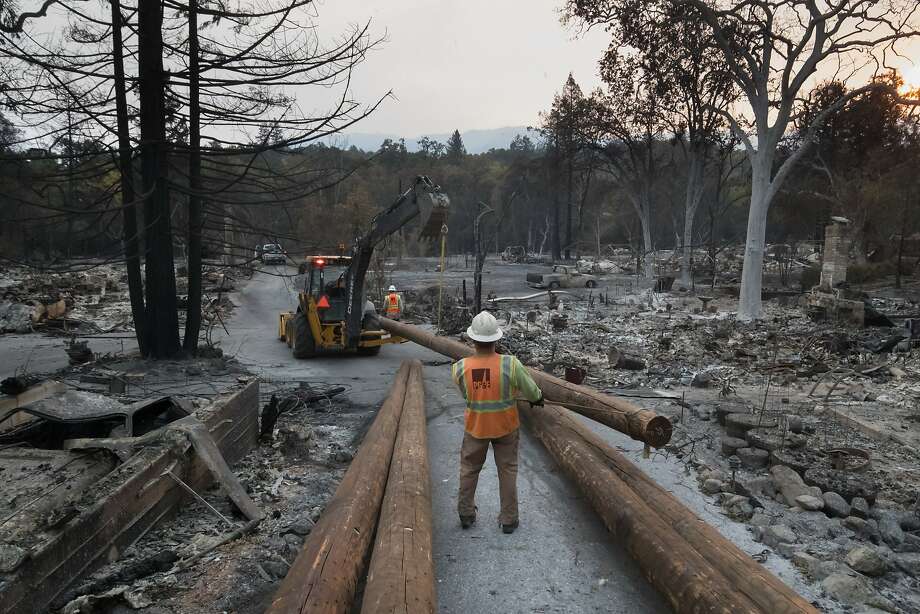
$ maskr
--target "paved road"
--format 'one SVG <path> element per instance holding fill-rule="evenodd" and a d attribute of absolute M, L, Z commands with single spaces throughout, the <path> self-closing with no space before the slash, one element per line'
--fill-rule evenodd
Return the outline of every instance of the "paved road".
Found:
<path fill-rule="evenodd" d="M 459 449 L 462 433 L 463 401 L 450 382 L 448 365 L 435 365 L 445 358 L 413 344 L 384 347 L 379 357 L 328 358 L 294 361 L 286 345 L 275 339 L 275 314 L 294 305 L 292 286 L 286 278 L 263 273 L 255 276 L 237 298 L 239 305 L 233 317 L 231 336 L 223 341 L 224 349 L 265 377 L 351 384 L 354 401 L 377 404 L 383 400 L 400 362 L 414 357 L 426 362 L 425 376 L 434 519 L 434 554 L 441 612 L 563 613 L 598 612 L 668 612 L 662 600 L 637 571 L 626 554 L 610 538 L 606 530 L 575 489 L 568 484 L 537 441 L 525 432 L 522 441 L 519 483 L 522 527 L 510 537 L 502 534 L 498 525 L 497 475 L 491 456 L 481 478 L 478 501 L 480 521 L 471 531 L 461 531 L 455 510 Z"/>

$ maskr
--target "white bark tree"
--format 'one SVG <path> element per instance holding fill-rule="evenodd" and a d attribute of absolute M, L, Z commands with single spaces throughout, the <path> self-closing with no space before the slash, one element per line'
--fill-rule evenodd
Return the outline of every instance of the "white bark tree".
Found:
<path fill-rule="evenodd" d="M 820 78 L 819 69 L 839 70 L 844 66 L 853 75 L 869 61 L 881 66 L 889 53 L 897 52 L 896 43 L 920 36 L 920 4 L 911 0 L 789 0 L 737 1 L 673 0 L 697 8 L 722 53 L 725 65 L 749 104 L 722 113 L 743 144 L 751 165 L 752 184 L 738 316 L 744 321 L 763 317 L 761 294 L 767 216 L 771 203 L 785 180 L 812 142 L 816 130 L 848 100 L 882 84 L 873 84 L 849 91 L 805 126 L 795 150 L 778 165 L 778 148 L 794 121 L 801 97 Z"/>
<path fill-rule="evenodd" d="M 711 38 L 721 54 L 722 62 L 747 102 L 719 111 L 742 142 L 750 163 L 752 183 L 738 317 L 744 321 L 763 317 L 761 294 L 767 215 L 776 194 L 813 139 L 815 130 L 849 100 L 873 88 L 887 87 L 879 83 L 848 91 L 842 98 L 806 125 L 791 154 L 779 162 L 778 148 L 794 123 L 801 99 L 822 77 L 842 79 L 884 67 L 888 59 L 899 53 L 898 44 L 920 37 L 920 4 L 914 0 L 668 0 L 652 3 L 642 0 L 566 0 L 565 15 L 588 24 L 615 24 L 636 19 L 637 14 L 654 21 L 667 6 L 693 8 L 706 26 L 697 36 Z"/>

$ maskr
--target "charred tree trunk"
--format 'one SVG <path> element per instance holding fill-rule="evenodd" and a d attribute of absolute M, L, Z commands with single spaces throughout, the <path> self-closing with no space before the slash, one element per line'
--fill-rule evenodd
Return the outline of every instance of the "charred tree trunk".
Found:
<path fill-rule="evenodd" d="M 482 239 L 481 224 L 482 218 L 487 214 L 495 211 L 483 203 L 478 203 L 486 209 L 478 214 L 474 221 L 473 234 L 474 232 L 474 243 L 476 250 L 475 259 L 474 282 L 474 314 L 478 314 L 482 309 L 482 270 L 484 266 L 485 258 L 485 250 Z"/>
<path fill-rule="evenodd" d="M 197 0 L 190 0 L 188 22 L 189 54 L 189 171 L 188 250 L 187 262 L 188 274 L 188 294 L 185 332 L 183 346 L 187 352 L 196 353 L 201 324 L 202 268 L 202 238 L 203 218 L 201 194 L 200 117 L 199 84 L 199 52 Z"/>
<path fill-rule="evenodd" d="M 118 154 L 122 200 L 123 245 L 126 263 L 129 293 L 136 338 L 141 355 L 146 356 L 148 351 L 145 333 L 146 327 L 146 314 L 140 265 L 136 194 L 134 187 L 134 176 L 127 101 L 127 87 L 124 69 L 121 4 L 119 0 L 110 0 L 113 37 L 113 57 L 114 87 L 118 141 Z"/>
<path fill-rule="evenodd" d="M 167 180 L 168 168 L 165 117 L 165 76 L 163 67 L 162 6 L 154 0 L 138 0 L 138 54 L 142 184 L 145 197 L 146 251 L 146 319 L 145 328 L 148 356 L 152 358 L 167 358 L 177 355 L 180 350 L 171 223 Z"/>

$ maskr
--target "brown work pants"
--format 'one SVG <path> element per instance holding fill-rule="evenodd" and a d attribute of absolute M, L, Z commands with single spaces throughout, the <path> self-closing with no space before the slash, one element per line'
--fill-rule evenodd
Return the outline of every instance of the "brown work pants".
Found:
<path fill-rule="evenodd" d="M 518 522 L 517 478 L 518 464 L 519 430 L 515 430 L 509 434 L 496 439 L 477 439 L 465 431 L 461 449 L 458 507 L 459 516 L 475 516 L 475 495 L 479 474 L 485 462 L 490 442 L 498 472 L 500 501 L 501 507 L 499 522 L 506 525 Z"/>

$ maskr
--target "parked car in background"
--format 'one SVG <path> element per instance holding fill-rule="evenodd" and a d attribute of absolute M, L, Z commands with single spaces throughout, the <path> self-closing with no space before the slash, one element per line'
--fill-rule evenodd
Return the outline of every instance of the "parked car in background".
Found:
<path fill-rule="evenodd" d="M 288 258 L 279 244 L 266 244 L 262 246 L 262 254 L 261 259 L 264 264 L 284 264 Z"/>
<path fill-rule="evenodd" d="M 538 289 L 554 289 L 562 287 L 582 287 L 593 288 L 597 286 L 598 278 L 593 275 L 580 273 L 573 267 L 561 265 L 557 265 L 552 268 L 552 273 L 528 273 L 526 279 L 528 286 Z"/>

